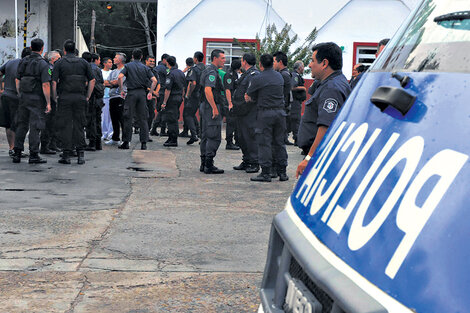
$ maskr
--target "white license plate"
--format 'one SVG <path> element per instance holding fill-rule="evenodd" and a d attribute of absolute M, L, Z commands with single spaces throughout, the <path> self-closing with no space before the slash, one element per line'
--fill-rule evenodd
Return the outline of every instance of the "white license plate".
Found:
<path fill-rule="evenodd" d="M 322 306 L 319 302 L 306 286 L 303 283 L 303 282 L 295 278 L 290 278 L 288 281 L 288 286 L 287 293 L 285 299 L 284 310 L 288 313 L 321 313 L 322 309 Z"/>

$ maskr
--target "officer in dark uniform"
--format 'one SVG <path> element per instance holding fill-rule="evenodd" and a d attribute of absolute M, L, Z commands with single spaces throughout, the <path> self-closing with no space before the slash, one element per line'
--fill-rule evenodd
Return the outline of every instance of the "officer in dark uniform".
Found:
<path fill-rule="evenodd" d="M 21 162 L 21 153 L 24 149 L 24 140 L 29 127 L 29 151 L 30 149 L 29 163 L 46 163 L 47 161 L 39 157 L 40 131 L 45 128 L 45 113 L 51 112 L 50 93 L 50 87 L 51 73 L 47 63 L 41 56 L 44 46 L 44 41 L 38 38 L 31 41 L 31 46 L 32 54 L 21 60 L 18 66 L 16 81 L 17 91 L 20 96 L 17 117 L 18 121 L 18 125 L 15 137 L 15 143 L 13 159 L 14 164 Z"/>
<path fill-rule="evenodd" d="M 274 163 L 277 165 L 277 173 L 282 181 L 289 180 L 286 172 L 288 156 L 284 141 L 286 126 L 286 115 L 284 101 L 284 91 L 283 93 L 284 80 L 281 74 L 273 70 L 273 57 L 268 54 L 263 54 L 260 58 L 260 67 L 262 72 L 253 78 L 245 96 L 247 101 L 256 98 L 258 111 L 256 132 L 258 145 L 258 158 L 262 171 L 258 176 L 250 178 L 252 181 L 267 182 L 271 182 L 271 169 Z"/>
<path fill-rule="evenodd" d="M 290 122 L 291 98 L 291 91 L 292 87 L 291 86 L 292 76 L 287 67 L 288 63 L 288 59 L 286 53 L 279 51 L 273 55 L 274 59 L 274 64 L 273 66 L 276 71 L 280 72 L 284 80 L 283 90 L 285 107 L 286 115 L 286 125 L 285 144 L 290 145 L 294 145 L 288 139 L 288 131 L 290 128 Z"/>
<path fill-rule="evenodd" d="M 190 70 L 187 76 L 188 86 L 186 91 L 184 107 L 186 111 L 186 117 L 183 112 L 183 116 L 190 132 L 191 133 L 191 137 L 187 144 L 190 145 L 198 141 L 198 131 L 199 125 L 196 116 L 197 110 L 199 109 L 201 97 L 201 84 L 200 79 L 201 75 L 205 68 L 203 61 L 204 61 L 204 56 L 202 52 L 196 51 L 193 58 L 195 64 Z"/>
<path fill-rule="evenodd" d="M 185 82 L 184 93 L 183 93 L 185 98 L 186 96 L 187 90 L 190 86 L 190 82 L 188 78 L 189 76 L 192 72 L 192 67 L 194 66 L 194 62 L 193 58 L 189 57 L 185 59 L 186 66 L 183 72 L 185 75 Z M 181 133 L 179 133 L 179 137 L 185 137 L 189 138 L 192 136 L 190 136 L 187 122 L 189 117 L 188 114 L 188 108 L 185 101 L 183 108 L 183 129 Z"/>
<path fill-rule="evenodd" d="M 293 66 L 292 79 L 292 96 L 293 100 L 291 104 L 290 117 L 290 131 L 288 128 L 288 132 L 292 131 L 295 144 L 297 145 L 297 136 L 298 130 L 300 123 L 301 118 L 302 102 L 306 100 L 306 93 L 305 82 L 302 76 L 304 69 L 304 65 L 302 61 L 296 61 Z"/>
<path fill-rule="evenodd" d="M 240 147 L 233 142 L 234 138 L 236 143 L 238 143 L 237 135 L 236 122 L 236 117 L 232 111 L 233 106 L 232 99 L 233 93 L 236 87 L 241 66 L 241 61 L 237 59 L 232 61 L 230 70 L 225 74 L 223 80 L 226 98 L 228 106 L 224 108 L 223 112 L 226 119 L 226 150 L 240 150 Z"/>
<path fill-rule="evenodd" d="M 61 129 L 63 152 L 59 161 L 62 164 L 71 164 L 70 159 L 73 149 L 76 149 L 78 157 L 77 164 L 85 164 L 84 153 L 84 149 L 86 145 L 84 133 L 84 128 L 86 125 L 86 112 L 87 104 L 93 92 L 95 81 L 90 64 L 82 58 L 78 58 L 75 54 L 75 43 L 71 40 L 66 40 L 64 44 L 64 57 L 55 63 L 53 70 L 52 83 L 53 98 L 56 99 L 58 105 L 57 118 L 58 128 Z"/>
<path fill-rule="evenodd" d="M 161 106 L 163 102 L 164 98 L 165 85 L 166 77 L 168 73 L 167 62 L 168 54 L 162 54 L 160 63 L 155 68 L 154 73 L 156 72 L 158 76 L 157 79 L 160 85 L 159 93 L 158 94 L 157 101 L 156 105 L 157 115 L 153 122 L 151 131 L 150 135 L 154 136 L 158 136 L 157 127 L 161 127 L 161 136 L 166 134 L 165 130 L 166 126 L 162 121 Z"/>
<path fill-rule="evenodd" d="M 329 42 L 315 45 L 312 49 L 313 50 L 312 59 L 309 65 L 312 72 L 312 76 L 318 81 L 315 91 L 307 103 L 298 136 L 298 145 L 305 151 L 309 148 L 306 158 L 299 164 L 296 174 L 298 176 L 302 174 L 308 162 L 323 138 L 328 128 L 335 119 L 337 114 L 345 102 L 351 91 L 348 81 L 341 71 L 342 67 L 342 50 L 336 43 Z M 306 146 L 312 142 L 310 147 Z"/>
<path fill-rule="evenodd" d="M 95 79 L 95 86 L 91 97 L 88 102 L 87 112 L 86 117 L 87 117 L 86 136 L 89 141 L 88 146 L 84 149 L 87 151 L 92 151 L 101 150 L 101 111 L 103 102 L 104 90 L 104 81 L 101 70 L 96 63 L 99 63 L 100 57 L 99 55 L 86 52 L 81 55 L 91 65 L 93 76 Z"/>
<path fill-rule="evenodd" d="M 179 108 L 183 100 L 183 95 L 186 79 L 184 73 L 180 70 L 176 68 L 176 57 L 170 56 L 167 60 L 170 71 L 167 76 L 165 83 L 166 89 L 164 99 L 162 106 L 163 120 L 167 125 L 169 138 L 163 145 L 167 147 L 176 147 L 179 130 L 178 124 Z"/>
<path fill-rule="evenodd" d="M 28 47 L 23 49 L 21 56 L 21 59 L 16 59 L 8 61 L 0 67 L 0 76 L 4 75 L 3 84 L 4 82 L 4 90 L 1 96 L 1 100 L 5 124 L 1 125 L 1 126 L 6 128 L 7 139 L 9 146 L 9 154 L 11 158 L 14 153 L 14 148 L 15 134 L 17 126 L 17 113 L 19 104 L 19 100 L 15 81 L 17 74 L 18 66 L 21 60 L 31 54 L 31 49 Z"/>
<path fill-rule="evenodd" d="M 247 53 L 242 56 L 241 66 L 244 70 L 244 72 L 238 80 L 237 85 L 232 98 L 233 104 L 232 114 L 236 115 L 239 144 L 242 151 L 242 161 L 240 165 L 233 167 L 236 170 L 244 170 L 248 173 L 255 173 L 259 171 L 258 156 L 258 146 L 255 133 L 257 112 L 256 99 L 247 103 L 245 100 L 245 95 L 252 79 L 260 73 L 256 66 L 256 59 L 255 54 Z"/>
<path fill-rule="evenodd" d="M 141 150 L 146 150 L 146 144 L 149 139 L 149 133 L 147 121 L 148 117 L 147 100 L 151 99 L 157 84 L 157 80 L 150 69 L 141 63 L 142 55 L 142 51 L 139 49 L 134 49 L 132 53 L 133 61 L 125 65 L 118 77 L 119 85 L 123 95 L 124 94 L 123 85 L 123 77 L 126 76 L 127 88 L 127 95 L 124 104 L 124 110 L 123 114 L 124 118 L 123 143 L 118 147 L 121 149 L 129 149 L 129 143 L 132 138 L 132 125 L 134 113 L 135 112 L 140 131 Z M 148 93 L 146 92 L 149 81 L 153 81 Z"/>
<path fill-rule="evenodd" d="M 41 131 L 40 138 L 41 143 L 40 154 L 56 155 L 57 145 L 56 147 L 57 139 L 56 120 L 57 104 L 54 99 L 51 99 L 51 112 L 46 115 L 46 119 L 45 130 Z M 47 56 L 49 69 L 50 69 L 52 73 L 54 63 L 61 58 L 60 54 L 56 51 L 50 51 Z"/>
<path fill-rule="evenodd" d="M 153 92 L 151 100 L 147 100 L 147 106 L 149 114 L 148 120 L 148 128 L 151 129 L 153 120 L 155 119 L 156 99 L 156 94 L 158 94 L 160 87 L 160 82 L 158 79 L 158 73 L 155 69 L 155 57 L 148 55 L 150 56 L 147 56 L 145 61 L 146 65 L 152 72 L 157 80 L 157 86 L 155 91 Z M 150 91 L 151 83 L 151 81 L 149 81 L 147 91 Z M 149 141 L 153 141 L 150 139 L 149 137 Z"/>
<path fill-rule="evenodd" d="M 200 106 L 201 123 L 202 125 L 200 150 L 201 152 L 201 162 L 200 171 L 206 174 L 221 174 L 225 171 L 214 166 L 214 159 L 221 141 L 222 116 L 221 111 L 224 104 L 224 100 L 222 93 L 224 89 L 223 84 L 218 72 L 218 69 L 223 67 L 225 63 L 225 55 L 223 50 L 216 49 L 211 52 L 211 64 L 205 68 L 201 75 L 200 81 L 203 94 L 203 101 Z"/>

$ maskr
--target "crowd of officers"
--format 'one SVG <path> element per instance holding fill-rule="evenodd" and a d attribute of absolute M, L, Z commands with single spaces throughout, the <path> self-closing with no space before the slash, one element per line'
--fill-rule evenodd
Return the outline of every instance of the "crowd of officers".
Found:
<path fill-rule="evenodd" d="M 288 163 L 286 145 L 295 143 L 307 157 L 296 170 L 299 176 L 351 91 L 351 87 L 342 72 L 342 50 L 333 42 L 314 45 L 310 66 L 315 81 L 308 91 L 304 86 L 303 74 L 304 64 L 300 61 L 295 62 L 292 73 L 287 68 L 288 59 L 285 53 L 263 54 L 257 63 L 255 55 L 246 52 L 240 60 L 233 60 L 228 72 L 221 71 L 226 62 L 224 51 L 216 49 L 211 52 L 209 65 L 205 66 L 203 52 L 198 52 L 186 60 L 186 67 L 183 71 L 178 68 L 175 57 L 164 54 L 156 67 L 154 57 L 148 57 L 142 64 L 142 51 L 136 48 L 132 53 L 132 61 L 126 64 L 126 55 L 118 52 L 112 61 L 116 67 L 105 80 L 99 67 L 101 60 L 97 54 L 85 53 L 78 58 L 74 41 L 66 40 L 63 51 L 48 52 L 48 61 L 42 57 L 44 46 L 42 39 L 33 39 L 30 49 L 24 49 L 21 59 L 9 61 L 0 68 L 0 75 L 4 75 L 5 90 L 2 94 L 2 107 L 5 118 L 2 126 L 6 127 L 12 161 L 17 164 L 27 155 L 23 153 L 25 136 L 29 130 L 29 163 L 46 163 L 39 154 L 54 154 L 61 150 L 59 163 L 71 164 L 71 157 L 76 156 L 78 164 L 85 164 L 84 151 L 101 150 L 101 119 L 105 89 L 109 88 L 109 112 L 113 128 L 113 136 L 106 144 L 119 144 L 119 149 L 129 149 L 133 130 L 138 130 L 142 150 L 146 149 L 151 135 L 158 135 L 157 128 L 169 137 L 163 146 L 172 147 L 178 146 L 178 137 L 189 136 L 188 146 L 200 140 L 201 173 L 220 174 L 224 172 L 213 164 L 221 142 L 223 117 L 226 119 L 226 149 L 242 151 L 242 162 L 233 169 L 251 173 L 261 173 L 251 178 L 252 181 L 268 182 L 277 177 L 282 181 L 289 180 L 286 171 Z M 180 134 L 178 125 L 180 107 L 183 103 L 184 130 Z M 305 106 L 305 112 L 301 119 L 302 102 L 307 99 L 307 91 L 311 96 Z M 287 140 L 291 131 L 293 135 L 294 143 Z M 112 62 L 109 58 L 103 60 L 103 64 Z M 200 121 L 195 117 L 199 109 Z"/>

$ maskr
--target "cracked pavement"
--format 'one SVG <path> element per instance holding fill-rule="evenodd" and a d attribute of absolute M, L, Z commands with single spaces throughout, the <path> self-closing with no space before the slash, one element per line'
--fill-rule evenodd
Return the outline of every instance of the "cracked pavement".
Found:
<path fill-rule="evenodd" d="M 226 170 L 225 175 L 204 175 L 199 172 L 199 145 L 186 146 L 187 138 L 180 138 L 178 148 L 165 149 L 162 145 L 166 138 L 154 137 L 147 151 L 131 150 L 139 146 L 135 136 L 130 150 L 125 151 L 106 146 L 102 152 L 86 152 L 86 165 L 63 166 L 57 163 L 58 156 L 47 156 L 48 164 L 30 165 L 24 159 L 20 165 L 11 164 L 3 130 L 0 136 L 0 312 L 231 312 L 256 312 L 259 301 L 258 293 L 265 261 L 272 218 L 282 209 L 295 183 L 294 174 L 295 167 L 302 158 L 297 148 L 289 147 L 289 173 L 291 180 L 287 182 L 255 183 L 249 181 L 249 174 L 231 169 L 240 162 L 241 152 L 224 150 L 223 141 L 216 159 L 216 165 Z"/>

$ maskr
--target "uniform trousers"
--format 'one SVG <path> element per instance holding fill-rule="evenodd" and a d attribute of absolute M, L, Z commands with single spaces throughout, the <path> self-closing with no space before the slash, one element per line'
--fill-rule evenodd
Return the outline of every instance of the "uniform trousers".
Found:
<path fill-rule="evenodd" d="M 1 126 L 11 130 L 12 131 L 16 131 L 17 123 L 17 114 L 19 103 L 19 99 L 15 97 L 11 97 L 4 93 L 1 96 L 2 113 L 4 114 L 3 119 L 5 123 Z"/>
<path fill-rule="evenodd" d="M 149 129 L 152 127 L 152 123 L 155 117 L 156 99 L 154 98 L 150 99 L 152 100 L 147 100 L 147 104 L 148 114 L 149 114 L 147 122 L 148 126 L 148 130 Z"/>
<path fill-rule="evenodd" d="M 238 143 L 237 134 L 236 135 L 237 129 L 237 119 L 232 112 L 228 111 L 226 115 L 226 139 L 227 143 L 232 143 L 234 138 L 236 143 Z"/>
<path fill-rule="evenodd" d="M 132 133 L 133 117 L 135 116 L 137 124 L 139 128 L 139 134 L 140 142 L 144 143 L 148 142 L 149 136 L 148 121 L 148 113 L 146 96 L 147 94 L 144 88 L 140 89 L 132 89 L 128 91 L 126 98 L 124 102 L 123 119 L 124 124 L 123 133 L 123 141 L 128 142 L 132 141 Z"/>
<path fill-rule="evenodd" d="M 200 152 L 201 157 L 214 158 L 220 145 L 221 141 L 222 117 L 220 114 L 216 119 L 212 119 L 212 108 L 208 103 L 204 102 L 200 104 L 201 126 L 201 133 Z"/>
<path fill-rule="evenodd" d="M 182 96 L 171 96 L 168 100 L 165 108 L 162 112 L 163 114 L 163 120 L 166 124 L 168 130 L 169 142 L 173 142 L 176 143 L 177 141 L 179 130 L 178 122 L 179 116 L 179 108 L 182 102 Z"/>
<path fill-rule="evenodd" d="M 124 100 L 120 97 L 114 97 L 116 98 L 111 98 L 109 101 L 109 111 L 113 129 L 112 141 L 120 141 L 121 128 L 122 130 L 123 128 L 123 108 Z"/>
<path fill-rule="evenodd" d="M 101 140 L 101 113 L 103 102 L 102 98 L 97 99 L 93 97 L 88 101 L 87 116 L 86 137 L 92 142 L 97 142 Z"/>
<path fill-rule="evenodd" d="M 24 150 L 24 141 L 29 128 L 29 151 L 33 154 L 39 152 L 40 136 L 40 132 L 45 126 L 45 114 L 46 104 L 44 99 L 36 95 L 31 96 L 23 94 L 20 97 L 17 115 L 17 127 L 15 135 L 15 149 Z"/>
<path fill-rule="evenodd" d="M 57 106 L 56 102 L 51 100 L 51 112 L 45 116 L 45 129 L 41 132 L 40 136 L 41 148 L 48 148 L 50 143 L 56 143 L 57 132 L 56 125 Z"/>
<path fill-rule="evenodd" d="M 85 95 L 79 94 L 61 93 L 58 100 L 57 118 L 58 128 L 61 129 L 61 143 L 64 151 L 71 151 L 74 149 L 83 150 L 86 145 L 85 139 L 84 128 L 86 125 L 86 113 L 87 103 Z"/>
<path fill-rule="evenodd" d="M 248 114 L 241 116 L 237 117 L 237 125 L 239 142 L 242 152 L 242 159 L 245 163 L 254 164 L 258 164 L 258 147 L 255 130 L 256 126 L 256 117 L 257 113 L 256 108 L 252 108 Z"/>
<path fill-rule="evenodd" d="M 198 132 L 197 129 L 197 122 L 196 113 L 199 107 L 199 100 L 195 97 L 189 97 L 191 98 L 185 100 L 184 104 L 183 115 L 184 124 L 187 128 L 191 134 L 192 139 L 193 138 L 197 137 Z"/>
<path fill-rule="evenodd" d="M 281 167 L 287 167 L 287 152 L 284 140 L 286 131 L 286 113 L 284 109 L 259 109 L 257 116 L 256 134 L 258 145 L 258 153 L 259 165 L 262 167 L 271 168 L 275 164 Z"/>

